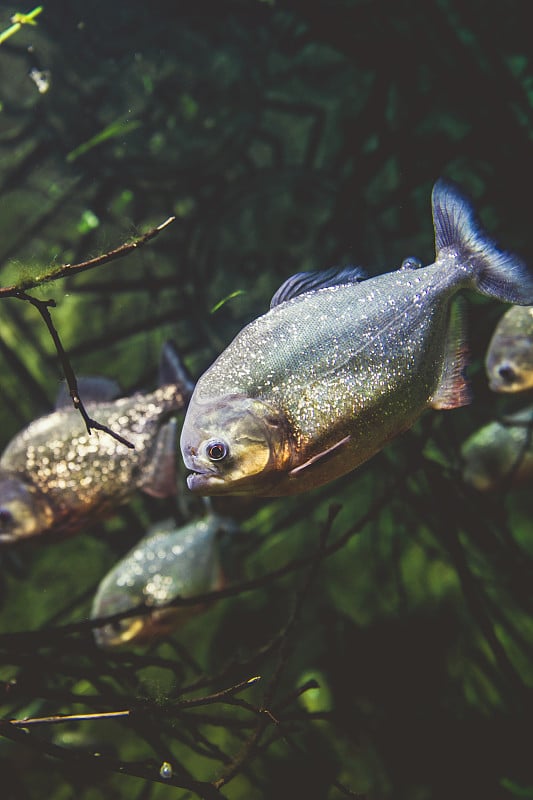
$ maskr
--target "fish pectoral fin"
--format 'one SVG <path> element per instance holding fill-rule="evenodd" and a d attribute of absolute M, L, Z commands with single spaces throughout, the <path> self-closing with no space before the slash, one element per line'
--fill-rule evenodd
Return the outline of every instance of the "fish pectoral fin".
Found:
<path fill-rule="evenodd" d="M 83 377 L 77 378 L 77 384 L 79 396 L 83 402 L 98 402 L 103 403 L 116 399 L 121 393 L 121 389 L 118 383 L 112 379 L 99 376 L 94 377 Z M 55 410 L 71 407 L 73 402 L 67 383 L 63 380 L 56 397 L 55 406 Z"/>
<path fill-rule="evenodd" d="M 177 425 L 176 420 L 172 419 L 161 428 L 156 438 L 150 462 L 143 471 L 142 478 L 139 488 L 146 493 L 157 498 L 171 497 L 177 493 L 176 478 L 176 457 Z"/>
<path fill-rule="evenodd" d="M 468 364 L 468 356 L 465 333 L 465 308 L 463 298 L 457 298 L 451 306 L 445 348 L 445 354 L 443 368 L 439 384 L 430 400 L 430 406 L 435 409 L 450 409 L 460 407 L 469 404 L 471 400 L 470 388 L 464 372 Z"/>
<path fill-rule="evenodd" d="M 346 266 L 341 268 L 332 268 L 322 271 L 314 271 L 297 273 L 289 278 L 281 285 L 272 298 L 270 306 L 271 309 L 284 302 L 305 293 L 319 289 L 332 286 L 358 282 L 365 279 L 366 275 L 361 268 L 353 266 Z"/>
<path fill-rule="evenodd" d="M 297 475 L 304 471 L 309 469 L 319 463 L 321 465 L 328 461 L 328 460 L 342 448 L 347 445 L 352 436 L 348 435 L 332 446 L 314 456 L 307 461 L 291 470 L 288 474 L 291 476 Z"/>

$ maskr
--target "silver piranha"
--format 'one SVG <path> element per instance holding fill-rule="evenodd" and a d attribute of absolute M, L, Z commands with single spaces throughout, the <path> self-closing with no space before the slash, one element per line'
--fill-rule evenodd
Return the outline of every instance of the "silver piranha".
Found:
<path fill-rule="evenodd" d="M 512 306 L 500 319 L 493 334 L 486 356 L 486 370 L 490 387 L 493 391 L 502 392 L 518 392 L 533 389 L 533 306 Z"/>
<path fill-rule="evenodd" d="M 501 421 L 492 421 L 471 435 L 462 446 L 461 451 L 463 465 L 462 472 L 464 481 L 479 491 L 486 491 L 524 484 L 533 480 L 533 405 L 518 412 L 508 415 Z"/>
<path fill-rule="evenodd" d="M 87 383 L 85 394 L 87 410 L 95 418 L 123 436 L 135 446 L 132 450 L 107 434 L 94 431 L 89 436 L 81 417 L 64 394 L 64 407 L 34 421 L 8 444 L 0 459 L 0 543 L 11 543 L 49 531 L 63 535 L 72 533 L 112 512 L 116 506 L 126 501 L 137 488 L 159 498 L 176 493 L 175 452 L 177 439 L 176 424 L 170 415 L 184 409 L 193 389 L 172 346 L 168 342 L 163 349 L 159 379 L 165 384 L 153 392 L 111 400 L 116 384 L 102 380 Z M 98 400 L 90 402 L 91 387 Z"/>
<path fill-rule="evenodd" d="M 399 270 L 363 281 L 354 269 L 329 270 L 324 273 L 302 273 L 290 278 L 275 294 L 269 312 L 247 325 L 199 380 L 189 406 L 182 431 L 181 446 L 191 491 L 205 495 L 228 494 L 289 495 L 317 487 L 354 469 L 411 426 L 426 408 L 455 408 L 470 401 L 463 373 L 465 359 L 461 315 L 450 302 L 457 291 L 469 288 L 504 301 L 522 304 L 533 303 L 533 277 L 516 257 L 500 252 L 478 227 L 469 204 L 455 188 L 439 180 L 432 193 L 436 248 L 436 263 L 416 269 L 417 260 L 408 258 Z"/>
<path fill-rule="evenodd" d="M 171 519 L 157 524 L 106 576 L 100 584 L 94 599 L 91 614 L 92 619 L 123 613 L 144 604 L 152 609 L 149 614 L 127 617 L 94 629 L 97 645 L 108 648 L 131 644 L 144 644 L 166 635 L 182 625 L 199 610 L 198 606 L 158 608 L 178 597 L 190 597 L 218 589 L 223 582 L 219 555 L 220 535 L 233 532 L 236 526 L 232 521 L 211 514 L 179 529 Z"/>

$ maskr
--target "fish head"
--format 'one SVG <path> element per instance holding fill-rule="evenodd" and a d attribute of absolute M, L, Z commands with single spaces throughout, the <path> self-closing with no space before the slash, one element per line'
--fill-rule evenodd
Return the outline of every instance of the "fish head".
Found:
<path fill-rule="evenodd" d="M 217 400 L 199 401 L 193 396 L 186 415 L 181 436 L 181 449 L 185 465 L 192 472 L 187 478 L 187 485 L 192 492 L 202 495 L 241 494 L 263 494 L 277 483 L 290 462 L 292 449 L 288 421 L 283 413 L 260 400 L 233 393 Z"/>
<path fill-rule="evenodd" d="M 168 635 L 195 613 L 194 607 L 162 608 L 152 607 L 144 613 L 119 617 L 93 629 L 96 644 L 103 649 L 112 649 L 130 646 L 144 645 Z M 116 586 L 114 590 L 109 588 L 99 592 L 95 598 L 91 614 L 91 619 L 123 614 L 131 611 L 142 604 L 144 598 L 140 595 L 134 596 Z"/>
<path fill-rule="evenodd" d="M 489 349 L 486 360 L 486 367 L 489 385 L 493 392 L 523 392 L 529 389 L 533 389 L 533 343 L 530 338 L 518 337 L 510 341 L 498 343 Z"/>
<path fill-rule="evenodd" d="M 491 390 L 504 393 L 509 393 L 525 391 L 533 388 L 533 342 L 530 337 L 516 336 L 518 337 L 495 339 L 489 348 L 486 359 L 486 370 Z"/>
<path fill-rule="evenodd" d="M 40 534 L 51 527 L 54 521 L 54 513 L 45 496 L 36 488 L 22 481 L 18 477 L 3 473 L 0 477 L 0 544 L 7 543 L 14 543 L 20 540 Z"/>
<path fill-rule="evenodd" d="M 512 305 L 503 315 L 496 326 L 488 348 L 485 362 L 487 374 L 491 389 L 498 392 L 518 392 L 533 389 L 533 306 Z"/>
<path fill-rule="evenodd" d="M 98 646 L 102 648 L 114 648 L 124 646 L 136 641 L 142 635 L 145 625 L 143 616 L 138 616 L 134 617 L 130 616 L 108 622 L 101 627 L 97 627 L 93 629 L 95 641 Z M 113 612 L 108 611 L 109 615 Z"/>
<path fill-rule="evenodd" d="M 112 649 L 124 646 L 142 644 L 149 642 L 164 635 L 174 628 L 165 617 L 172 615 L 177 609 L 163 609 L 159 610 L 154 608 L 146 613 L 131 614 L 111 620 L 99 627 L 93 629 L 96 643 L 99 647 Z M 120 586 L 117 582 L 117 577 L 113 571 L 110 580 L 104 579 L 94 599 L 91 614 L 92 619 L 124 614 L 142 605 L 144 599 L 141 592 L 135 587 Z"/>

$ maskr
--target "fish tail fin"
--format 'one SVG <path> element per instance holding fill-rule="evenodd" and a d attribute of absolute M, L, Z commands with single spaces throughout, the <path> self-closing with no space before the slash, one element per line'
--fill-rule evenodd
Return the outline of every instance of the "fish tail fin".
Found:
<path fill-rule="evenodd" d="M 435 230 L 436 260 L 453 253 L 458 263 L 471 269 L 473 285 L 481 293 L 505 302 L 523 305 L 533 305 L 533 275 L 523 262 L 514 255 L 501 251 L 482 229 L 469 202 L 465 199 L 456 187 L 441 179 L 435 184 L 432 194 L 433 217 Z"/>

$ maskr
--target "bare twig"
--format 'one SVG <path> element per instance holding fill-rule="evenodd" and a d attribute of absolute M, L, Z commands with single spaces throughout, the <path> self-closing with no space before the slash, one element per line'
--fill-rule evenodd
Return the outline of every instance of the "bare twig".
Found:
<path fill-rule="evenodd" d="M 53 299 L 42 301 L 23 292 L 19 292 L 13 296 L 28 302 L 38 310 L 48 329 L 53 341 L 69 388 L 69 392 L 75 409 L 79 410 L 86 425 L 87 432 L 91 435 L 92 429 L 99 430 L 108 434 L 128 448 L 133 449 L 135 445 L 105 425 L 90 417 L 79 394 L 77 380 L 69 359 L 54 325 L 48 307 L 55 307 L 56 303 Z"/>
<path fill-rule="evenodd" d="M 261 680 L 261 676 L 256 676 L 242 681 L 237 684 L 210 695 L 193 699 L 179 700 L 171 707 L 177 709 L 184 709 L 207 705 L 215 703 L 232 701 L 232 704 L 235 704 L 235 700 L 234 695 L 243 690 L 253 685 Z M 246 709 L 255 711 L 254 707 L 247 704 L 245 704 Z"/>
<path fill-rule="evenodd" d="M 13 719 L 9 721 L 13 726 L 26 727 L 33 725 L 44 724 L 52 724 L 77 721 L 91 721 L 105 719 L 123 718 L 128 717 L 131 713 L 130 709 L 121 711 L 103 712 L 96 713 L 82 714 L 55 715 L 46 717 L 41 717 L 21 719 Z"/>
<path fill-rule="evenodd" d="M 245 708 L 253 713 L 257 714 L 261 711 L 250 704 L 235 697 L 240 692 L 252 686 L 260 680 L 260 676 L 254 676 L 217 692 L 194 699 L 179 699 L 170 705 L 164 706 L 142 707 L 142 710 L 160 713 L 164 716 L 173 716 L 177 712 L 219 703 L 224 703 Z M 137 713 L 140 709 L 125 709 L 125 710 L 76 714 L 54 715 L 43 717 L 16 719 L 8 720 L 12 725 L 23 727 L 41 724 L 51 724 L 76 721 L 91 721 L 115 718 L 124 718 Z M 70 698 L 75 702 L 84 702 L 94 700 L 94 698 L 82 696 Z"/>
<path fill-rule="evenodd" d="M 70 763 L 77 763 L 96 771 L 110 771 L 142 778 L 154 782 L 158 782 L 190 790 L 204 800 L 220 800 L 224 797 L 210 783 L 196 780 L 180 773 L 180 776 L 163 776 L 160 772 L 160 765 L 152 761 L 134 762 L 126 762 L 96 753 L 81 752 L 66 748 L 32 734 L 23 727 L 19 727 L 6 720 L 0 720 L 0 735 L 11 740 L 35 749 L 40 752 Z"/>
<path fill-rule="evenodd" d="M 258 747 L 262 737 L 268 726 L 272 723 L 280 728 L 280 721 L 271 710 L 272 701 L 288 659 L 291 643 L 290 635 L 300 618 L 304 603 L 321 565 L 325 557 L 326 545 L 334 519 L 341 507 L 336 505 L 330 507 L 327 519 L 321 531 L 319 545 L 312 560 L 307 578 L 296 597 L 292 611 L 279 641 L 278 660 L 263 696 L 262 710 L 263 714 L 257 722 L 256 728 L 232 762 L 220 777 L 212 784 L 219 790 L 237 775 Z M 284 732 L 280 732 L 281 737 L 286 738 Z M 291 747 L 293 742 L 288 742 Z"/>

